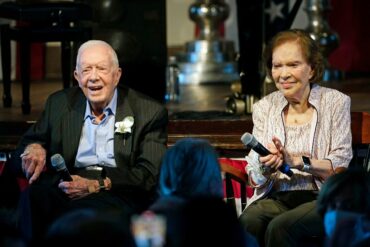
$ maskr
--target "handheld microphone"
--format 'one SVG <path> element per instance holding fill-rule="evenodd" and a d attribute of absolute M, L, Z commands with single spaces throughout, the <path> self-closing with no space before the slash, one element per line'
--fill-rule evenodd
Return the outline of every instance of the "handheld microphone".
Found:
<path fill-rule="evenodd" d="M 63 157 L 59 154 L 54 154 L 51 158 L 51 164 L 56 170 L 58 172 L 61 174 L 61 177 L 63 181 L 73 181 L 73 180 L 65 164 L 65 161 Z"/>
<path fill-rule="evenodd" d="M 270 154 L 271 154 L 269 150 L 264 147 L 261 143 L 259 143 L 253 135 L 247 132 L 242 135 L 241 140 L 244 145 L 247 146 L 252 149 L 257 153 L 262 156 L 266 156 Z M 283 163 L 281 167 L 279 167 L 279 170 L 290 177 L 294 174 L 293 173 L 291 170 L 289 165 L 284 163 Z"/>

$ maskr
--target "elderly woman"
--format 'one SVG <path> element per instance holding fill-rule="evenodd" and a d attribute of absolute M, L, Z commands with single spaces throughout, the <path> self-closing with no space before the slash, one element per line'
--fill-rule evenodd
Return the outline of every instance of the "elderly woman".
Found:
<path fill-rule="evenodd" d="M 305 32 L 301 30 L 289 30 L 278 33 L 265 50 L 265 61 L 268 75 L 275 83 L 278 90 L 266 96 L 253 106 L 253 120 L 254 124 L 253 133 L 257 140 L 267 147 L 272 154 L 262 157 L 252 150 L 246 158 L 249 164 L 247 170 L 252 184 L 256 187 L 255 192 L 247 207 L 240 217 L 241 222 L 249 232 L 256 236 L 261 246 L 297 246 L 299 241 L 306 240 L 313 236 L 324 236 L 324 230 L 321 217 L 316 211 L 316 198 L 323 182 L 339 167 L 347 167 L 352 159 L 352 150 L 350 120 L 350 98 L 336 90 L 323 87 L 315 84 L 321 80 L 323 72 L 323 58 L 315 41 Z M 280 171 L 283 165 L 289 165 L 294 175 L 288 176 Z"/>

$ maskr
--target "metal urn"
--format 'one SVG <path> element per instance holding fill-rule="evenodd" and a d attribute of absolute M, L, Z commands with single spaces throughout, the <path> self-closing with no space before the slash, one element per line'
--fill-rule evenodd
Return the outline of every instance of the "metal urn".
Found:
<path fill-rule="evenodd" d="M 328 59 L 329 55 L 339 46 L 339 38 L 338 34 L 331 29 L 326 19 L 328 11 L 331 9 L 329 0 L 306 0 L 306 5 L 305 10 L 307 14 L 309 23 L 306 29 L 310 34 L 313 39 L 319 44 L 322 50 L 325 61 L 325 69 L 323 79 L 323 81 L 328 81 L 338 79 L 341 77 L 340 72 L 331 68 Z"/>
<path fill-rule="evenodd" d="M 234 47 L 234 43 L 223 39 L 220 33 L 220 26 L 227 18 L 230 11 L 228 6 L 224 0 L 198 0 L 189 6 L 189 17 L 197 24 L 198 32 L 195 40 L 187 42 L 185 46 L 185 53 L 178 55 L 178 62 L 180 69 L 180 84 L 195 84 L 222 83 L 234 81 L 239 79 L 236 62 L 235 61 L 236 53 Z"/>

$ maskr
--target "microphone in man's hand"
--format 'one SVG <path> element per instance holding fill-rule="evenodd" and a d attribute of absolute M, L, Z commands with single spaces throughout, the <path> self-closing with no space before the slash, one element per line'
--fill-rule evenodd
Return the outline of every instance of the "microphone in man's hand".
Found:
<path fill-rule="evenodd" d="M 63 157 L 59 154 L 54 154 L 51 158 L 51 164 L 56 170 L 60 174 L 63 181 L 73 181 L 73 180 L 65 164 L 65 161 Z"/>
<path fill-rule="evenodd" d="M 252 149 L 257 153 L 262 156 L 266 156 L 270 154 L 271 154 L 269 150 L 264 147 L 261 143 L 259 143 L 253 135 L 247 132 L 242 135 L 241 140 L 244 145 L 247 146 Z M 281 167 L 279 167 L 279 170 L 290 177 L 294 174 L 293 173 L 291 170 L 289 165 L 284 163 L 283 163 Z"/>

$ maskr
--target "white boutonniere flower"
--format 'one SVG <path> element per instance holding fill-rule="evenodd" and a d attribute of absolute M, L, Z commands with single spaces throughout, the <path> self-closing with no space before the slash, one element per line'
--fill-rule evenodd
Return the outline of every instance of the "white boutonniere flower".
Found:
<path fill-rule="evenodd" d="M 134 123 L 134 118 L 132 116 L 128 116 L 124 118 L 123 121 L 117 122 L 115 124 L 116 130 L 115 128 L 115 133 L 123 134 L 127 134 L 132 132 L 132 127 Z"/>

